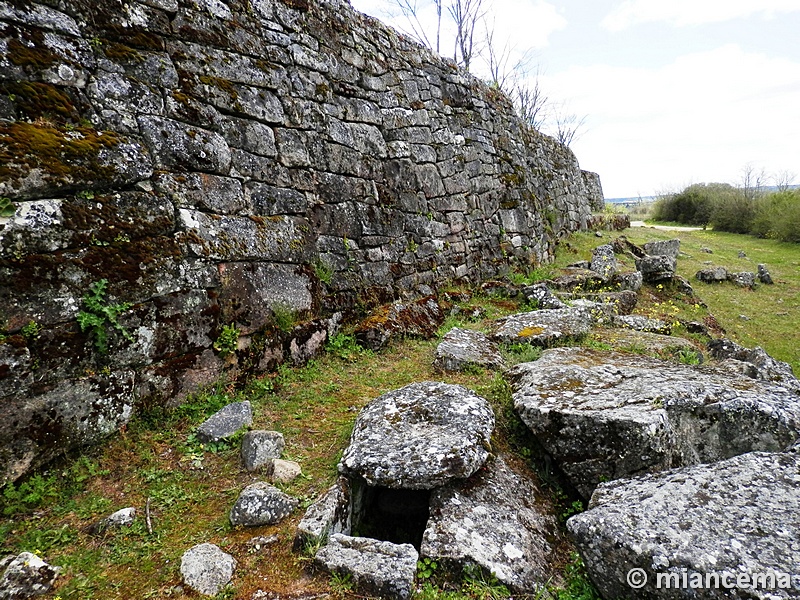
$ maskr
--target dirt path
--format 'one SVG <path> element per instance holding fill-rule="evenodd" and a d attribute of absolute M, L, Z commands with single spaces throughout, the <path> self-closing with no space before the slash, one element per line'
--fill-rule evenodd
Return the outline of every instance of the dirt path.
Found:
<path fill-rule="evenodd" d="M 648 225 L 643 221 L 631 221 L 630 226 L 633 227 L 647 227 L 659 230 L 668 231 L 695 231 L 702 230 L 702 227 L 688 227 L 678 226 L 656 225 Z"/>

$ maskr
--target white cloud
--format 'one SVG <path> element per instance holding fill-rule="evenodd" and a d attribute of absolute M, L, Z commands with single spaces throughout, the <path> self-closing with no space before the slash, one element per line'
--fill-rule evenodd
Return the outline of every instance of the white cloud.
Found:
<path fill-rule="evenodd" d="M 574 67 L 557 74 L 542 77 L 543 85 L 551 97 L 567 98 L 574 113 L 587 115 L 587 129 L 583 136 L 572 144 L 583 168 L 600 172 L 607 196 L 648 195 L 665 187 L 678 188 L 693 181 L 736 181 L 744 164 L 752 162 L 774 172 L 786 169 L 797 170 L 800 154 L 796 141 L 800 136 L 800 121 L 796 117 L 796 107 L 800 105 L 800 63 L 745 51 L 732 43 L 712 51 L 682 56 L 669 65 L 657 69 L 625 68 L 606 66 Z"/>
<path fill-rule="evenodd" d="M 619 31 L 639 23 L 665 21 L 677 26 L 697 25 L 707 23 L 721 22 L 739 18 L 745 18 L 760 15 L 770 18 L 778 14 L 800 11 L 800 0 L 624 0 L 611 11 L 601 22 L 601 26 L 611 31 Z"/>

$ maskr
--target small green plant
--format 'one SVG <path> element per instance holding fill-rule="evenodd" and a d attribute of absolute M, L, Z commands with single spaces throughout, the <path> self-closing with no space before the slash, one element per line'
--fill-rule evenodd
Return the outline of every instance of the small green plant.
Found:
<path fill-rule="evenodd" d="M 21 329 L 21 334 L 29 341 L 36 339 L 40 334 L 42 330 L 42 326 L 31 320 Z"/>
<path fill-rule="evenodd" d="M 322 258 L 318 258 L 313 265 L 313 269 L 316 276 L 320 281 L 327 285 L 330 285 L 333 277 L 334 271 L 333 267 L 326 262 Z"/>
<path fill-rule="evenodd" d="M 360 346 L 354 335 L 339 333 L 328 341 L 325 349 L 342 360 L 348 361 L 352 361 L 359 357 L 371 354 L 371 351 Z"/>
<path fill-rule="evenodd" d="M 680 363 L 687 365 L 697 365 L 701 364 L 701 358 L 697 351 L 686 349 L 682 349 L 678 351 L 678 359 Z"/>
<path fill-rule="evenodd" d="M 503 585 L 499 582 L 494 574 L 489 575 L 485 575 L 481 568 L 473 565 L 465 565 L 463 570 L 464 580 L 462 591 L 471 597 L 480 600 L 502 600 L 510 598 L 510 593 L 507 587 Z"/>
<path fill-rule="evenodd" d="M 3 489 L 3 516 L 9 516 L 30 511 L 37 508 L 49 500 L 56 499 L 60 495 L 57 479 L 54 475 L 45 475 L 38 473 L 19 483 L 7 483 Z"/>
<path fill-rule="evenodd" d="M 213 344 L 213 348 L 223 357 L 233 353 L 237 348 L 240 331 L 235 325 L 231 324 L 223 326 L 219 335 Z"/>
<path fill-rule="evenodd" d="M 575 500 L 561 510 L 561 519 L 565 522 L 571 517 L 584 511 L 583 503 L 579 500 Z"/>
<path fill-rule="evenodd" d="M 96 197 L 95 196 L 94 192 L 90 190 L 83 190 L 85 191 L 81 191 L 76 194 L 76 198 L 86 200 L 92 200 Z"/>
<path fill-rule="evenodd" d="M 133 342 L 134 338 L 126 328 L 119 323 L 118 317 L 131 307 L 131 303 L 119 303 L 111 304 L 107 303 L 106 298 L 108 283 L 107 279 L 102 279 L 89 286 L 90 293 L 83 298 L 84 309 L 78 313 L 77 320 L 82 331 L 89 330 L 93 338 L 95 347 L 100 354 L 108 354 L 108 338 L 107 327 L 110 326 L 117 331 L 127 340 Z"/>
<path fill-rule="evenodd" d="M 587 577 L 583 561 L 577 553 L 571 553 L 571 562 L 564 568 L 564 575 L 565 583 L 563 588 L 553 590 L 553 594 L 557 600 L 601 600 L 601 597 Z"/>
<path fill-rule="evenodd" d="M 334 572 L 331 576 L 329 584 L 331 589 L 335 594 L 340 595 L 350 592 L 354 589 L 354 584 L 351 575 L 348 573 L 338 573 Z"/>
<path fill-rule="evenodd" d="M 14 217 L 16 210 L 16 206 L 14 202 L 10 199 L 6 197 L 0 197 L 0 217 L 7 218 Z"/>
<path fill-rule="evenodd" d="M 297 321 L 297 316 L 295 311 L 287 305 L 278 303 L 271 307 L 274 322 L 278 329 L 284 332 L 290 332 L 294 327 Z"/>
<path fill-rule="evenodd" d="M 501 347 L 501 352 L 508 363 L 513 365 L 528 362 L 533 362 L 539 359 L 542 353 L 542 348 L 524 342 L 522 343 L 514 343 L 506 344 Z"/>
<path fill-rule="evenodd" d="M 439 564 L 433 559 L 428 557 L 424 557 L 417 562 L 417 581 L 422 582 L 429 580 L 435 574 Z"/>

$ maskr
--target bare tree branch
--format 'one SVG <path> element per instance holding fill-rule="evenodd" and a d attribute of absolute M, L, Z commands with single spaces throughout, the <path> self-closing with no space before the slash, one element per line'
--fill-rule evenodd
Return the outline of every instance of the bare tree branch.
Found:
<path fill-rule="evenodd" d="M 399 11 L 399 15 L 405 18 L 410 29 L 405 31 L 405 33 L 417 40 L 421 44 L 439 53 L 441 21 L 441 6 L 442 0 L 434 0 L 439 17 L 437 26 L 435 46 L 432 44 L 425 27 L 420 20 L 420 12 L 421 8 L 418 4 L 417 0 L 393 0 L 394 5 Z M 396 12 L 393 16 L 397 16 Z"/>
<path fill-rule="evenodd" d="M 478 53 L 475 44 L 475 31 L 478 24 L 485 18 L 486 12 L 483 6 L 483 0 L 451 0 L 448 10 L 456 26 L 456 36 L 454 54 L 454 61 L 469 72 L 472 59 Z"/>
<path fill-rule="evenodd" d="M 784 170 L 777 173 L 773 176 L 774 183 L 778 190 L 779 191 L 786 191 L 792 187 L 793 183 L 797 176 L 796 173 L 786 170 Z"/>
<path fill-rule="evenodd" d="M 566 113 L 563 105 L 554 111 L 554 123 L 555 131 L 552 133 L 556 140 L 569 147 L 573 141 L 579 137 L 580 131 L 585 124 L 586 116 L 579 117 L 573 113 Z"/>

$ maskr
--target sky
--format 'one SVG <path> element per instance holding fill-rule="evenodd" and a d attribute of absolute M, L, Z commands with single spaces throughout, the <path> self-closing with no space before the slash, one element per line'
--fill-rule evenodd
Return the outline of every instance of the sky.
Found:
<path fill-rule="evenodd" d="M 706 182 L 741 183 L 746 170 L 800 185 L 800 0 L 484 0 L 496 47 L 512 49 L 512 63 L 521 56 L 528 56 L 528 85 L 535 76 L 552 107 L 585 120 L 571 146 L 582 168 L 599 173 L 606 198 L 648 196 L 678 191 L 691 184 Z M 408 33 L 411 28 L 396 8 L 396 0 L 351 0 L 353 7 Z M 433 25 L 433 0 L 408 0 L 417 3 L 423 23 Z M 452 39 L 443 38 L 441 52 L 452 57 Z M 474 70 L 477 75 L 486 75 L 480 64 Z"/>

